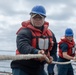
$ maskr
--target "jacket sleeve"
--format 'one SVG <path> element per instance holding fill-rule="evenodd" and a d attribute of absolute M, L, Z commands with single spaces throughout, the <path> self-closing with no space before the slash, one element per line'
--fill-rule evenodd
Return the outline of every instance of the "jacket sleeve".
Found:
<path fill-rule="evenodd" d="M 25 28 L 21 30 L 20 30 L 17 35 L 16 44 L 17 42 L 17 48 L 21 54 L 37 54 L 38 53 L 38 49 L 35 49 L 35 48 L 31 46 L 32 36 L 32 34 L 30 30 L 26 28 Z"/>
<path fill-rule="evenodd" d="M 53 37 L 54 44 L 52 50 L 50 51 L 50 55 L 54 58 L 56 58 L 53 60 L 57 60 L 57 41 L 55 36 L 53 32 L 52 31 Z"/>
<path fill-rule="evenodd" d="M 60 46 L 60 47 L 62 51 L 63 52 L 67 52 L 68 48 L 68 45 L 66 43 L 62 43 Z"/>

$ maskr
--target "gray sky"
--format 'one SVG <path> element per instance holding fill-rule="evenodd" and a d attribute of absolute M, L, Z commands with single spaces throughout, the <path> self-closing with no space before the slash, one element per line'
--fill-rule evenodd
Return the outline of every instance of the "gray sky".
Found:
<path fill-rule="evenodd" d="M 28 20 L 30 17 L 29 13 L 30 13 L 33 6 L 38 5 L 43 5 L 45 7 L 47 15 L 46 20 L 47 21 L 50 23 L 49 27 L 54 33 L 57 39 L 58 42 L 59 40 L 62 36 L 64 36 L 65 29 L 69 27 L 73 29 L 74 33 L 74 38 L 76 42 L 76 32 L 75 34 L 76 26 L 76 0 L 0 0 L 0 50 L 14 50 L 15 52 L 16 48 L 16 32 L 21 26 L 21 22 L 25 20 Z"/>

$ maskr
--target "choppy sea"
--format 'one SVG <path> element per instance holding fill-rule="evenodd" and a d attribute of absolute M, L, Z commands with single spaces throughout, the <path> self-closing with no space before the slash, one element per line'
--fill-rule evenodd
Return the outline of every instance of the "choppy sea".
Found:
<path fill-rule="evenodd" d="M 12 60 L 0 60 L 0 72 L 12 72 L 12 69 L 10 68 L 10 64 Z M 1 50 L 0 53 L 0 55 L 14 55 L 16 53 L 14 51 L 10 51 L 4 50 L 4 53 L 3 50 Z M 73 67 L 74 75 L 76 75 L 76 62 L 72 62 Z M 57 75 L 57 66 L 55 65 L 54 69 L 55 75 Z M 45 70 L 47 73 L 47 63 L 45 66 Z M 1 51 L 2 51 L 2 52 L 1 53 Z"/>

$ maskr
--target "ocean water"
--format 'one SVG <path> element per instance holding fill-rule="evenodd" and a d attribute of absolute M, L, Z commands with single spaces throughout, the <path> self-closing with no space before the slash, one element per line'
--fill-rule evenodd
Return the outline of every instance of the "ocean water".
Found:
<path fill-rule="evenodd" d="M 0 71 L 3 72 L 12 72 L 12 69 L 10 68 L 10 64 L 12 60 L 3 60 L 1 61 L 0 62 Z"/>
<path fill-rule="evenodd" d="M 10 66 L 12 60 L 0 60 L 0 71 L 3 72 L 12 72 L 12 70 Z M 0 55 L 15 55 L 15 51 L 9 50 L 0 50 Z"/>
<path fill-rule="evenodd" d="M 12 70 L 10 66 L 12 60 L 0 60 L 0 71 L 5 72 L 11 72 L 12 74 Z M 11 51 L 3 51 L 5 52 L 0 52 L 0 55 L 15 55 L 15 52 L 13 51 L 9 52 Z M 74 75 L 76 75 L 76 62 L 72 62 L 73 67 Z M 57 66 L 55 65 L 54 69 L 55 75 L 57 75 Z M 45 70 L 47 73 L 47 63 L 45 66 Z"/>

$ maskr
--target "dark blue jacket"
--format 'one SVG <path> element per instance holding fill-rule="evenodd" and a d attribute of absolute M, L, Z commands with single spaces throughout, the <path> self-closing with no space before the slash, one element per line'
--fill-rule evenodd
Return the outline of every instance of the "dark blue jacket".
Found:
<path fill-rule="evenodd" d="M 23 54 L 38 54 L 38 49 L 34 48 L 31 46 L 32 34 L 30 30 L 26 28 L 23 29 L 19 31 L 21 32 L 18 33 L 16 43 L 17 41 L 17 47 L 20 53 Z M 20 60 L 12 61 L 11 64 L 11 68 L 19 68 L 25 71 L 26 70 L 28 72 L 37 72 L 40 67 L 43 66 L 44 66 L 45 62 L 41 62 L 33 59 L 29 60 Z M 53 33 L 53 37 L 54 45 L 50 53 L 50 55 L 52 55 L 56 54 L 57 50 L 57 44 L 56 39 Z M 26 49 L 26 50 L 25 51 L 25 49 Z M 43 67 L 43 68 L 44 68 L 45 67 Z"/>

